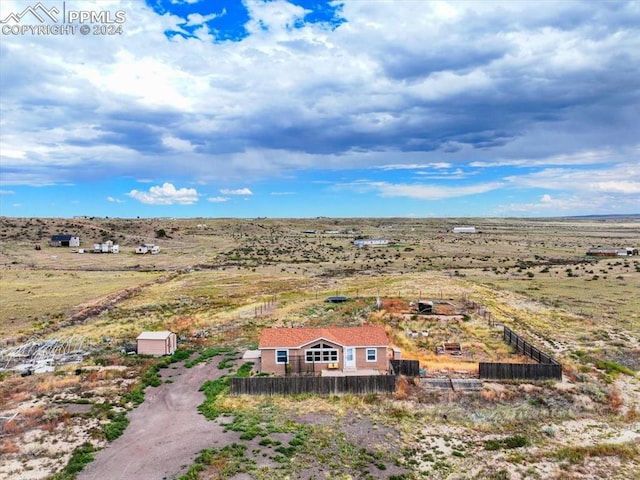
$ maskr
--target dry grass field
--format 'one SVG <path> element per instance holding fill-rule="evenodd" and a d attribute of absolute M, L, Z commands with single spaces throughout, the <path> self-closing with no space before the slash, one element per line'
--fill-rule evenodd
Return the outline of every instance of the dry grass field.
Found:
<path fill-rule="evenodd" d="M 0 218 L 0 348 L 9 349 L 34 339 L 83 337 L 87 351 L 83 361 L 25 377 L 12 370 L 0 370 L 0 479 L 72 479 L 97 449 L 103 448 L 127 426 L 126 412 L 141 402 L 145 393 L 159 385 L 158 360 L 120 353 L 144 329 L 171 329 L 181 337 L 180 349 L 204 356 L 211 347 L 224 347 L 237 356 L 255 345 L 262 328 L 275 325 L 355 325 L 366 322 L 384 325 L 403 358 L 417 359 L 429 378 L 477 378 L 478 361 L 525 361 L 503 342 L 497 323 L 507 325 L 563 364 L 563 381 L 485 381 L 479 392 L 433 390 L 419 382 L 400 381 L 396 395 L 364 396 L 232 397 L 224 389 L 209 398 L 203 411 L 217 411 L 236 435 L 227 447 L 213 446 L 193 464 L 186 458 L 184 479 L 382 478 L 387 479 L 630 479 L 640 473 L 640 257 L 587 257 L 589 247 L 640 247 L 640 217 L 553 219 L 43 219 Z M 50 235 L 60 233 L 79 235 L 85 249 L 109 239 L 120 245 L 120 254 L 75 253 L 69 248 L 48 246 Z M 442 317 L 411 314 L 408 305 L 420 299 L 431 299 L 456 314 Z M 461 356 L 435 355 L 435 346 L 448 341 L 460 342 L 464 352 Z M 357 248 L 355 238 L 387 238 L 392 245 Z M 144 242 L 161 246 L 159 255 L 135 255 L 135 247 Z M 452 234 L 456 225 L 475 225 L 478 234 Z M 337 305 L 323 301 L 329 295 L 346 295 L 350 301 Z M 415 339 L 407 331 L 426 332 Z M 382 309 L 376 309 L 376 297 L 382 298 Z"/>

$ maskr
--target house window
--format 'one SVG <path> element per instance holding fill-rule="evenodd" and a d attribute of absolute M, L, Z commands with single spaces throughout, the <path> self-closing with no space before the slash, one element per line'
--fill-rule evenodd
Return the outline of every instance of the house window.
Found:
<path fill-rule="evenodd" d="M 288 364 L 288 350 L 276 350 L 276 364 Z"/>
<path fill-rule="evenodd" d="M 305 351 L 305 359 L 306 363 L 333 363 L 338 362 L 338 350 L 327 344 L 320 343 L 315 345 L 314 345 Z"/>
<path fill-rule="evenodd" d="M 370 348 L 366 349 L 366 358 L 367 362 L 373 362 L 377 361 L 377 349 L 373 348 Z"/>

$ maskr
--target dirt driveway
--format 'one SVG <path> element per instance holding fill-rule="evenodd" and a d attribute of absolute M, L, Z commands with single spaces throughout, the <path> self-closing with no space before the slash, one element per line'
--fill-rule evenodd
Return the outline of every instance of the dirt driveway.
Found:
<path fill-rule="evenodd" d="M 219 445 L 223 436 L 221 427 L 215 422 L 208 421 L 196 409 L 205 400 L 204 394 L 198 390 L 206 380 L 214 380 L 227 371 L 216 368 L 221 358 L 213 358 L 208 364 L 198 364 L 191 368 L 185 368 L 182 363 L 172 364 L 169 368 L 160 370 L 163 380 L 171 379 L 171 383 L 163 383 L 160 387 L 147 387 L 144 402 L 128 414 L 130 423 L 122 436 L 97 453 L 93 462 L 87 465 L 78 476 L 78 480 L 118 480 L 122 479 L 151 480 L 170 479 L 186 471 L 201 450 Z"/>

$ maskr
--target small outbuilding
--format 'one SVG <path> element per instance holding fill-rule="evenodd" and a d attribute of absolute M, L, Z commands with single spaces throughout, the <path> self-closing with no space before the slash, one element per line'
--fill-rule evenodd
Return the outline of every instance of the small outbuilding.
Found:
<path fill-rule="evenodd" d="M 418 312 L 424 314 L 432 314 L 435 312 L 434 308 L 434 304 L 433 301 L 422 300 L 418 300 Z"/>
<path fill-rule="evenodd" d="M 137 354 L 154 355 L 171 355 L 176 351 L 177 345 L 177 337 L 175 333 L 168 331 L 157 331 L 153 332 L 143 332 L 136 338 L 137 344 Z"/>
<path fill-rule="evenodd" d="M 53 247 L 80 247 L 80 237 L 76 236 L 64 234 L 59 234 L 57 235 L 52 235 L 50 241 L 50 245 Z"/>

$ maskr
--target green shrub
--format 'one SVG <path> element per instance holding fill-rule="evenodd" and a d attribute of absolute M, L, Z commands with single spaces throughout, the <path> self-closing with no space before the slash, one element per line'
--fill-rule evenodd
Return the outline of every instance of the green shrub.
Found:
<path fill-rule="evenodd" d="M 204 392 L 206 399 L 202 404 L 198 406 L 198 411 L 204 415 L 207 419 L 212 420 L 216 419 L 221 413 L 216 406 L 216 398 L 220 395 L 229 391 L 230 385 L 229 377 L 224 376 L 218 379 L 206 381 L 199 390 Z"/>
<path fill-rule="evenodd" d="M 119 412 L 113 416 L 112 421 L 103 427 L 103 431 L 106 439 L 110 442 L 121 436 L 130 422 L 126 416 L 123 412 Z"/>
<path fill-rule="evenodd" d="M 520 435 L 516 435 L 514 436 L 508 437 L 501 439 L 497 439 L 485 441 L 485 449 L 491 451 L 503 449 L 511 449 L 523 447 L 528 445 L 531 443 L 527 437 Z"/>
<path fill-rule="evenodd" d="M 84 466 L 93 461 L 95 452 L 98 450 L 86 441 L 85 443 L 78 447 L 74 450 L 69 461 L 63 470 L 49 477 L 49 480 L 71 480 L 75 479 L 77 474 L 84 468 Z"/>
<path fill-rule="evenodd" d="M 616 362 L 604 360 L 597 360 L 595 364 L 597 368 L 603 370 L 607 373 L 612 374 L 622 373 L 626 375 L 633 376 L 635 375 L 634 371 Z"/>
<path fill-rule="evenodd" d="M 607 443 L 605 444 L 587 446 L 565 447 L 558 450 L 554 456 L 558 460 L 563 461 L 567 461 L 571 464 L 579 464 L 583 463 L 585 459 L 589 457 L 608 456 L 617 457 L 622 460 L 632 460 L 636 458 L 640 455 L 640 446 L 633 443 L 629 443 L 611 444 Z"/>

